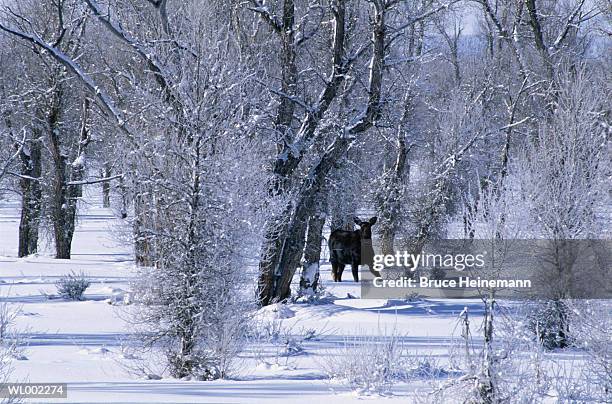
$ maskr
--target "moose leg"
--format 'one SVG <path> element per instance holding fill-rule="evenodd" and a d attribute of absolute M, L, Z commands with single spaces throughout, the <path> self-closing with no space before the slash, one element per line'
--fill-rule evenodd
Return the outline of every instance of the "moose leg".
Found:
<path fill-rule="evenodd" d="M 359 282 L 359 264 L 352 264 L 352 271 L 353 277 L 355 282 Z"/>
<path fill-rule="evenodd" d="M 338 266 L 338 264 L 334 261 L 331 262 L 332 268 L 332 278 L 334 282 L 337 282 Z"/>
<path fill-rule="evenodd" d="M 337 277 L 336 282 L 341 282 L 342 276 L 345 266 L 345 264 L 339 264 L 338 266 Z"/>

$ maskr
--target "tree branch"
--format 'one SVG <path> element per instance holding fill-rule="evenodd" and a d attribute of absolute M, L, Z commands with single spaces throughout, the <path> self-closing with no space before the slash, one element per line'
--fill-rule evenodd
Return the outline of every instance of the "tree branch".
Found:
<path fill-rule="evenodd" d="M 118 25 L 111 21 L 110 16 L 103 13 L 101 7 L 93 0 L 85 0 L 98 19 L 113 35 L 132 48 L 146 61 L 149 68 L 153 73 L 156 80 L 162 89 L 167 98 L 178 111 L 182 111 L 182 105 L 179 98 L 175 93 L 173 85 L 170 81 L 169 76 L 154 58 L 153 55 L 128 34 Z"/>
<path fill-rule="evenodd" d="M 251 3 L 255 6 L 251 7 L 248 7 L 248 9 L 256 13 L 260 14 L 263 20 L 267 22 L 274 31 L 281 34 L 283 28 L 282 24 L 275 15 L 271 14 L 267 6 L 263 5 L 259 0 L 251 0 Z"/>
<path fill-rule="evenodd" d="M 10 28 L 0 23 L 0 30 L 4 31 L 17 37 L 27 41 L 45 50 L 58 62 L 79 78 L 93 98 L 97 100 L 103 111 L 115 121 L 116 125 L 124 131 L 129 134 L 125 126 L 125 122 L 120 112 L 114 106 L 112 101 L 103 91 L 83 70 L 78 64 L 60 50 L 48 44 L 38 37 L 19 31 Z"/>
<path fill-rule="evenodd" d="M 41 178 L 32 177 L 32 176 L 25 175 L 11 171 L 6 171 L 6 175 L 7 174 L 23 179 L 40 182 L 41 180 Z"/>
<path fill-rule="evenodd" d="M 26 141 L 26 134 L 24 129 L 24 134 L 23 138 L 20 143 L 19 141 L 18 143 L 19 145 L 17 149 L 13 155 L 9 156 L 4 165 L 0 171 L 0 179 L 6 174 L 9 167 L 13 160 L 17 158 L 23 149 L 24 146 Z"/>
<path fill-rule="evenodd" d="M 67 182 L 66 185 L 72 186 L 79 185 L 84 185 L 93 184 L 112 181 L 112 180 L 124 177 L 124 174 L 119 174 L 110 177 L 106 177 L 102 178 L 88 180 L 74 181 Z"/>
<path fill-rule="evenodd" d="M 568 17 L 565 24 L 564 28 L 559 34 L 553 44 L 553 48 L 558 49 L 568 34 L 574 20 L 578 15 L 582 9 L 584 4 L 585 0 L 580 0 L 578 4 L 572 13 Z"/>
<path fill-rule="evenodd" d="M 374 3 L 376 10 L 374 26 L 372 34 L 373 52 L 370 64 L 369 86 L 368 90 L 369 94 L 368 102 L 365 110 L 359 118 L 352 125 L 345 129 L 344 136 L 350 137 L 369 129 L 377 118 L 379 113 L 382 87 L 382 79 L 384 63 L 385 40 L 385 25 L 384 16 L 385 14 L 383 5 L 376 1 Z"/>

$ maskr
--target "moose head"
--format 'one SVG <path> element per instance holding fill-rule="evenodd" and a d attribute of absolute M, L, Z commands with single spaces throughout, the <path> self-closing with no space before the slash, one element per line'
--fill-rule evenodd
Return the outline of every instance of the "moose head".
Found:
<path fill-rule="evenodd" d="M 372 236 L 372 231 L 371 229 L 373 225 L 377 222 L 377 217 L 373 217 L 371 218 L 367 221 L 362 221 L 357 217 L 355 217 L 354 220 L 355 224 L 361 228 L 359 230 L 361 235 L 361 239 L 371 240 Z"/>

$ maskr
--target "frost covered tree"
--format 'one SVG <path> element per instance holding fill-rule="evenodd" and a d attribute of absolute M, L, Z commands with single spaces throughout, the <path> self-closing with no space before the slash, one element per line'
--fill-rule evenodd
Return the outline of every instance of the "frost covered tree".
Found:
<path fill-rule="evenodd" d="M 609 204 L 609 195 L 604 186 L 606 175 L 606 156 L 609 149 L 606 97 L 599 89 L 603 86 L 592 85 L 598 81 L 597 71 L 588 71 L 585 67 L 575 66 L 568 70 L 560 71 L 556 85 L 554 113 L 549 120 L 539 125 L 521 157 L 522 165 L 520 179 L 523 196 L 529 200 L 529 207 L 536 234 L 549 240 L 543 262 L 550 263 L 540 275 L 540 281 L 546 285 L 546 297 L 552 300 L 544 303 L 534 319 L 539 325 L 539 336 L 547 348 L 566 347 L 571 343 L 569 313 L 565 300 L 573 298 L 572 293 L 588 282 L 596 282 L 606 268 L 589 267 L 589 274 L 576 273 L 574 263 L 578 251 L 571 240 L 585 240 L 602 238 L 606 230 L 597 218 Z"/>
<path fill-rule="evenodd" d="M 21 66 L 27 72 L 25 76 L 18 75 L 17 85 L 8 90 L 5 117 L 6 125 L 14 129 L 18 127 L 27 135 L 20 151 L 21 170 L 15 174 L 20 180 L 23 207 L 20 228 L 19 256 L 35 253 L 42 211 L 48 219 L 53 231 L 57 258 L 70 258 L 71 244 L 75 226 L 77 201 L 81 194 L 81 187 L 85 172 L 85 152 L 90 139 L 89 116 L 93 114 L 89 109 L 89 101 L 80 91 L 79 86 L 61 63 L 43 52 L 37 52 L 19 47 L 17 53 Z M 18 44 L 19 39 L 31 40 L 15 33 L 30 32 L 31 39 L 52 43 L 57 50 L 68 55 L 78 54 L 82 45 L 85 20 L 83 9 L 76 4 L 67 2 L 56 8 L 50 3 L 36 3 L 22 2 L 14 8 L 6 7 L 2 10 L 3 32 L 12 34 L 11 43 Z M 64 21 L 64 14 L 76 16 L 69 24 Z"/>
<path fill-rule="evenodd" d="M 56 222 L 67 221 L 74 227 L 73 215 L 59 215 L 59 209 L 73 211 L 79 185 L 109 180 L 84 180 L 84 149 L 89 144 L 93 121 L 104 125 L 101 134 L 113 133 L 104 140 L 127 150 L 117 153 L 134 201 L 132 220 L 137 261 L 143 266 L 137 288 L 141 310 L 133 322 L 143 325 L 153 337 L 144 340 L 146 346 L 164 354 L 166 364 L 175 377 L 191 376 L 206 379 L 226 376 L 244 330 L 241 314 L 249 309 L 242 294 L 244 274 L 240 267 L 251 243 L 250 215 L 258 206 L 246 196 L 245 190 L 255 193 L 258 178 L 246 169 L 256 165 L 249 156 L 256 157 L 258 146 L 246 137 L 243 123 L 249 120 L 250 90 L 247 85 L 248 70 L 226 68 L 240 54 L 231 32 L 224 6 L 203 1 L 168 5 L 164 1 L 133 9 L 125 3 L 88 1 L 84 3 L 52 2 L 40 4 L 40 9 L 22 11 L 21 15 L 6 9 L 7 19 L 2 21 L 0 28 L 14 39 L 34 48 L 55 71 L 48 76 L 60 84 L 53 88 L 49 112 L 49 182 L 54 185 L 49 190 L 50 209 Z M 62 40 L 50 40 L 31 24 L 19 25 L 29 15 L 50 15 Z M 62 17 L 69 9 L 83 19 L 74 27 L 64 25 Z M 107 52 L 94 52 L 95 47 L 88 46 L 93 39 L 107 45 Z M 103 65 L 109 73 L 94 76 L 89 72 Z M 79 55 L 70 45 L 84 41 Z M 75 31 L 79 35 L 76 41 L 67 40 Z M 72 149 L 65 149 L 68 138 L 73 140 Z M 141 66 L 142 61 L 149 67 L 144 72 Z"/>
<path fill-rule="evenodd" d="M 174 377 L 194 377 L 207 380 L 228 376 L 247 329 L 244 314 L 249 310 L 249 297 L 244 294 L 243 256 L 253 242 L 249 219 L 256 206 L 245 192 L 258 189 L 253 184 L 258 178 L 247 175 L 247 167 L 252 164 L 248 154 L 256 155 L 257 146 L 244 135 L 244 123 L 248 118 L 248 100 L 241 101 L 249 92 L 246 79 L 248 71 L 226 69 L 230 59 L 240 57 L 239 48 L 228 42 L 233 39 L 223 6 L 198 1 L 176 6 L 168 16 L 165 2 L 149 5 L 142 13 L 152 12 L 156 16 L 131 34 L 123 27 L 140 22 L 139 14 L 116 6 L 124 15 L 122 24 L 104 14 L 100 4 L 90 1 L 89 6 L 103 28 L 117 40 L 120 47 L 135 51 L 157 72 L 149 77 L 130 72 L 141 83 L 126 83 L 133 90 L 147 89 L 143 99 L 150 110 L 143 113 L 127 135 L 133 152 L 126 157 L 124 168 L 133 167 L 129 176 L 134 200 L 134 230 L 136 257 L 142 268 L 136 286 L 136 298 L 142 309 L 131 320 L 140 326 L 145 347 L 162 352 L 167 366 Z M 157 33 L 173 44 L 190 43 L 190 48 L 158 46 L 147 38 Z M 134 135 L 134 127 L 142 127 L 144 135 Z M 198 12 L 201 7 L 207 7 L 207 13 Z M 130 102 L 141 104 L 140 100 L 133 98 Z M 217 46 L 227 40 L 226 46 Z M 129 71 L 135 67 L 124 66 Z"/>

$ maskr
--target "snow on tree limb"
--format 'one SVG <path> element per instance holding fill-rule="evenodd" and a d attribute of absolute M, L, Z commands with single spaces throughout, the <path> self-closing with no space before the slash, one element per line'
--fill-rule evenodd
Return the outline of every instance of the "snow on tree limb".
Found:
<path fill-rule="evenodd" d="M 97 100 L 105 113 L 114 120 L 117 126 L 128 133 L 122 114 L 115 108 L 113 102 L 106 94 L 83 70 L 74 60 L 60 50 L 48 44 L 40 38 L 17 30 L 11 29 L 0 22 L 0 29 L 10 34 L 27 41 L 47 51 L 54 59 L 79 78 L 93 98 Z"/>
<path fill-rule="evenodd" d="M 258 0 L 250 0 L 253 6 L 248 8 L 252 11 L 260 15 L 264 21 L 266 21 L 275 32 L 279 33 L 282 31 L 283 25 L 278 19 L 278 18 L 269 11 L 268 7 L 263 4 Z"/>
<path fill-rule="evenodd" d="M 132 48 L 147 62 L 149 69 L 153 72 L 155 79 L 162 89 L 169 102 L 174 106 L 177 111 L 182 111 L 180 98 L 176 93 L 170 79 L 170 75 L 166 72 L 154 56 L 117 24 L 110 19 L 110 15 L 103 13 L 102 9 L 96 1 L 92 0 L 85 0 L 88 5 L 98 19 L 113 35 Z"/>
<path fill-rule="evenodd" d="M 66 185 L 74 186 L 75 185 L 86 185 L 99 183 L 111 181 L 115 179 L 118 179 L 124 177 L 124 174 L 119 174 L 109 177 L 94 179 L 89 180 L 73 181 L 67 182 Z"/>
<path fill-rule="evenodd" d="M 17 158 L 22 151 L 26 141 L 26 134 L 24 130 L 24 134 L 22 140 L 18 142 L 18 146 L 16 151 L 6 160 L 3 166 L 0 170 L 0 180 L 8 171 L 8 169 L 13 161 Z"/>

